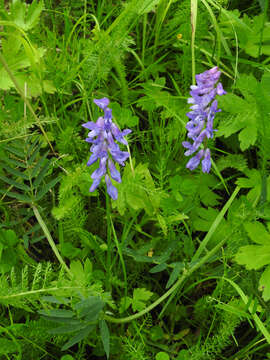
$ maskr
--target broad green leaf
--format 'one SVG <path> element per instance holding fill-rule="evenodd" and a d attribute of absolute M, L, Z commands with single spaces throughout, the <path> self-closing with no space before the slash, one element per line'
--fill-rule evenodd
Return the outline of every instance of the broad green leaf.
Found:
<path fill-rule="evenodd" d="M 107 358 L 107 359 L 109 358 L 110 348 L 110 335 L 108 327 L 106 321 L 102 319 L 99 323 L 101 338 L 104 348 Z"/>
<path fill-rule="evenodd" d="M 8 230 L 4 229 L 0 229 L 0 243 L 1 243 L 6 246 L 4 247 L 6 248 L 15 246 L 19 241 L 19 240 L 16 234 L 13 230 L 9 229 Z"/>
<path fill-rule="evenodd" d="M 265 245 L 261 246 L 257 245 L 249 245 L 241 247 L 240 248 L 237 253 L 235 257 L 236 262 L 240 264 L 240 265 L 244 265 L 247 269 L 248 270 L 254 269 L 255 270 L 259 269 L 264 266 L 270 264 L 270 243 L 269 245 Z"/>
<path fill-rule="evenodd" d="M 155 360 L 170 360 L 170 358 L 168 354 L 162 351 L 163 352 L 158 352 L 156 355 Z"/>
<path fill-rule="evenodd" d="M 261 277 L 259 281 L 259 291 L 260 289 L 263 293 L 263 295 L 262 295 L 264 300 L 267 301 L 270 299 L 270 265 L 268 265 L 261 276 Z"/>
<path fill-rule="evenodd" d="M 258 222 L 249 222 L 244 224 L 245 229 L 251 239 L 252 240 L 256 243 L 264 245 L 270 245 L 270 235 L 266 229 L 263 224 L 257 221 Z"/>
<path fill-rule="evenodd" d="M 25 22 L 25 30 L 28 30 L 34 27 L 37 23 L 40 15 L 43 9 L 43 2 L 42 0 L 36 1 L 38 0 L 34 0 L 30 6 L 29 6 Z"/>
<path fill-rule="evenodd" d="M 136 288 L 138 289 L 134 289 L 133 293 L 132 306 L 134 312 L 136 311 L 140 311 L 144 309 L 146 305 L 145 305 L 153 295 L 154 294 L 150 291 L 144 288 Z"/>
<path fill-rule="evenodd" d="M 120 314 L 127 310 L 132 303 L 132 298 L 131 298 L 127 296 L 126 298 L 122 297 L 120 301 L 119 312 Z"/>

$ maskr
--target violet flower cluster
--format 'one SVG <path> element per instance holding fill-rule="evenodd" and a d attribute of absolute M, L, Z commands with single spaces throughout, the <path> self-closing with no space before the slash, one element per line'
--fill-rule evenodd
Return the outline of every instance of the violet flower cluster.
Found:
<path fill-rule="evenodd" d="M 114 161 L 123 166 L 125 161 L 129 156 L 129 152 L 121 151 L 119 145 L 115 142 L 117 141 L 127 146 L 128 144 L 124 136 L 130 133 L 131 129 L 126 129 L 121 132 L 117 125 L 112 120 L 112 110 L 108 106 L 110 102 L 108 98 L 103 98 L 101 99 L 94 99 L 95 104 L 104 111 L 104 116 L 98 118 L 96 123 L 91 121 L 84 124 L 82 126 L 90 130 L 86 139 L 87 142 L 92 144 L 90 150 L 92 153 L 88 162 L 87 161 L 87 166 L 93 165 L 99 158 L 99 167 L 92 173 L 91 177 L 93 181 L 92 185 L 89 190 L 92 192 L 96 190 L 100 183 L 102 177 L 105 175 L 105 180 L 109 196 L 114 200 L 116 200 L 118 196 L 118 192 L 115 186 L 111 183 L 111 178 L 121 184 L 121 177 L 120 173 L 115 166 Z"/>
<path fill-rule="evenodd" d="M 196 75 L 196 81 L 197 85 L 192 85 L 190 93 L 191 97 L 188 99 L 188 103 L 193 104 L 190 108 L 190 112 L 186 114 L 191 120 L 185 125 L 188 132 L 187 136 L 194 142 L 185 141 L 181 144 L 188 150 L 183 154 L 186 156 L 190 156 L 196 152 L 205 139 L 213 138 L 214 129 L 213 128 L 213 121 L 216 113 L 219 112 L 217 100 L 215 99 L 216 95 L 220 96 L 226 94 L 219 80 L 221 74 L 217 66 L 200 74 Z M 189 160 L 186 167 L 193 171 L 200 163 L 202 158 L 202 171 L 208 173 L 211 168 L 211 156 L 209 148 L 199 149 L 196 155 Z"/>

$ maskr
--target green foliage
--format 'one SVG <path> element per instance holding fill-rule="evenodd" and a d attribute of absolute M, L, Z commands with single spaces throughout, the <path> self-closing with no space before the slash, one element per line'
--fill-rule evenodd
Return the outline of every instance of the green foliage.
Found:
<path fill-rule="evenodd" d="M 40 15 L 43 9 L 43 2 L 34 1 L 30 6 L 18 0 L 11 2 L 9 11 L 2 10 L 0 13 L 0 24 L 4 26 L 5 31 L 2 40 L 2 54 L 7 64 L 15 79 L 26 96 L 38 96 L 44 91 L 50 93 L 54 93 L 55 89 L 51 81 L 44 79 L 45 69 L 41 59 L 45 55 L 46 49 L 32 44 L 26 32 L 35 27 L 39 20 Z M 7 90 L 16 86 L 4 67 L 1 60 L 0 71 L 0 89 Z"/>
<path fill-rule="evenodd" d="M 263 297 L 265 301 L 270 299 L 269 279 L 270 271 L 270 235 L 263 224 L 257 221 L 258 222 L 246 223 L 245 225 L 245 229 L 249 237 L 257 245 L 248 245 L 240 247 L 235 257 L 236 262 L 244 266 L 249 270 L 253 269 L 257 270 L 267 265 L 267 266 L 262 274 L 259 282 L 260 288 L 263 292 Z"/>
<path fill-rule="evenodd" d="M 8 66 L 2 61 L 0 67 L 0 133 L 0 219 L 0 357 L 12 359 L 68 359 L 104 358 L 124 360 L 190 360 L 249 359 L 264 360 L 269 351 L 268 314 L 270 264 L 269 249 L 270 189 L 269 184 L 270 136 L 269 115 L 270 111 L 269 40 L 268 1 L 247 2 L 220 0 L 191 1 L 187 0 L 72 1 L 68 0 L 0 1 L 1 53 Z M 217 65 L 222 73 L 221 81 L 228 94 L 217 99 L 222 112 L 216 115 L 215 136 L 207 142 L 214 162 L 210 174 L 187 170 L 182 141 L 186 140 L 187 100 L 192 78 L 192 62 L 197 74 Z M 132 128 L 132 133 L 128 140 L 131 157 L 124 168 L 117 165 L 122 177 L 122 183 L 116 184 L 119 195 L 117 202 L 104 197 L 106 183 L 102 180 L 98 191 L 90 193 L 91 173 L 99 164 L 86 168 L 88 153 L 81 124 L 87 121 L 95 121 L 100 114 L 92 99 L 110 97 L 114 120 L 121 129 Z M 32 211 L 33 206 L 40 209 L 44 223 L 65 267 L 57 266 L 46 239 Z M 197 8 L 195 43 L 191 50 L 190 3 Z M 53 147 L 40 139 L 40 128 L 41 124 Z M 143 310 L 159 299 L 163 300 L 146 315 Z M 220 221 L 220 215 L 236 193 L 238 193 Z M 16 85 L 29 101 L 16 93 Z"/>
<path fill-rule="evenodd" d="M 134 289 L 133 294 L 132 305 L 133 311 L 140 311 L 144 309 L 145 305 L 146 302 L 149 301 L 153 294 L 152 292 L 147 290 L 144 288 L 136 288 L 138 289 Z"/>
<path fill-rule="evenodd" d="M 12 230 L 8 230 L 0 229 L 0 273 L 4 273 L 8 272 L 13 268 L 11 267 L 15 266 L 18 261 L 18 256 L 15 250 L 16 249 L 16 245 L 18 245 L 19 240 L 16 235 L 16 233 Z"/>
<path fill-rule="evenodd" d="M 40 151 L 42 144 L 37 137 L 29 137 L 25 142 L 19 141 L 14 142 L 10 145 L 4 145 L 3 148 L 4 152 L 2 168 L 4 171 L 0 176 L 0 180 L 10 187 L 6 190 L 0 190 L 0 193 L 13 199 L 26 203 L 33 204 L 41 200 L 57 183 L 61 177 L 57 177 L 45 183 L 44 179 L 48 173 L 52 164 L 52 160 L 47 160 L 48 151 L 41 156 Z"/>
<path fill-rule="evenodd" d="M 160 201 L 163 193 L 156 189 L 154 182 L 146 164 L 139 164 L 133 169 L 131 165 L 127 164 L 124 170 L 122 178 L 122 184 L 118 187 L 119 193 L 118 198 L 113 204 L 114 208 L 115 206 L 122 216 L 127 210 L 127 209 L 131 209 L 136 211 L 143 210 L 149 215 L 154 215 L 158 210 Z"/>
<path fill-rule="evenodd" d="M 249 55 L 255 58 L 263 54 L 268 55 L 270 54 L 270 48 L 269 44 L 270 36 L 270 27 L 263 14 L 258 15 L 251 18 L 245 13 L 241 19 L 240 17 L 241 13 L 237 10 L 232 11 L 234 12 L 224 11 L 222 15 L 221 25 L 225 33 L 231 37 L 234 44 L 236 46 L 234 39 L 234 32 L 236 32 L 238 40 L 239 47 Z"/>

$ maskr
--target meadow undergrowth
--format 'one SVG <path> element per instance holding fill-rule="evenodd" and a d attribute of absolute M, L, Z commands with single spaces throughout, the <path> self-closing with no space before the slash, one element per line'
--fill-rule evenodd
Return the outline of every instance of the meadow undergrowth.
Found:
<path fill-rule="evenodd" d="M 220 0 L 32 0 L 0 0 L 0 267 L 0 359 L 59 360 L 109 359 L 126 360 L 270 360 L 269 302 L 270 298 L 270 44 L 270 6 L 267 0 L 240 1 Z"/>

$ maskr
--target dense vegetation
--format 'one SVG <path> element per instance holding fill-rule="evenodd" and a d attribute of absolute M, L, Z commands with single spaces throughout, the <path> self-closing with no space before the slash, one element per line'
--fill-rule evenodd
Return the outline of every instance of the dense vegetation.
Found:
<path fill-rule="evenodd" d="M 113 359 L 122 360 L 270 360 L 270 174 L 270 8 L 268 0 L 33 0 L 0 0 L 1 49 L 0 54 L 0 302 L 0 359 L 53 360 Z M 227 93 L 217 97 L 219 112 L 215 112 L 214 131 L 206 142 L 211 154 L 211 168 L 187 169 L 189 158 L 182 144 L 190 134 L 187 130 L 190 86 L 199 80 L 195 76 L 217 66 L 221 73 L 219 80 Z M 103 103 L 96 105 L 93 100 L 108 98 L 113 120 L 121 130 L 130 129 L 131 133 L 117 136 L 122 154 L 126 162 L 111 169 L 113 193 L 107 194 L 103 171 L 98 180 L 99 186 L 90 192 L 94 176 L 101 172 L 98 159 L 86 167 L 90 156 L 87 131 L 82 125 L 88 123 L 91 131 L 100 131 L 94 123 L 103 116 Z"/>

